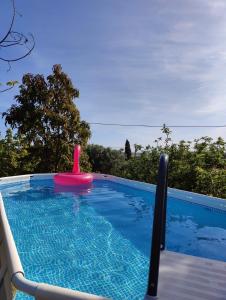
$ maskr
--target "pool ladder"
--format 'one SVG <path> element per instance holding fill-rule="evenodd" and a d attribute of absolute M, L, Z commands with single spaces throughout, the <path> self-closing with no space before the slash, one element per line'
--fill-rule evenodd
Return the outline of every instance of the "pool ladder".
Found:
<path fill-rule="evenodd" d="M 167 200 L 168 175 L 168 165 L 169 159 L 167 154 L 161 154 L 159 164 L 157 185 L 156 190 L 155 203 L 153 224 L 152 235 L 151 251 L 149 272 L 148 281 L 147 292 L 147 296 L 157 297 L 158 281 L 159 275 L 160 253 L 161 251 L 165 250 L 165 242 L 166 222 Z"/>

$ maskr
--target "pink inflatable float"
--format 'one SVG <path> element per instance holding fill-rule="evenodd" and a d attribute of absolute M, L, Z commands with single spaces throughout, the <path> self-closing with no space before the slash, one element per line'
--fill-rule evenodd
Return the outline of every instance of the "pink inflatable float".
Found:
<path fill-rule="evenodd" d="M 72 172 L 59 173 L 54 176 L 54 182 L 57 184 L 62 185 L 66 186 L 65 185 L 69 186 L 78 185 L 90 184 L 93 180 L 93 175 L 89 173 L 81 173 L 80 171 L 79 160 L 81 149 L 80 145 L 76 145 L 74 149 L 74 163 Z"/>

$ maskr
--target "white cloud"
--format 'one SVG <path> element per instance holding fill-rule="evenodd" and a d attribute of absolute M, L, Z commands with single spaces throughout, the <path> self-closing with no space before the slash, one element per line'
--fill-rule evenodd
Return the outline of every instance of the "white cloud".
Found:
<path fill-rule="evenodd" d="M 222 114 L 222 117 L 225 116 L 226 100 L 226 94 L 224 97 L 223 95 L 221 96 L 216 98 L 216 97 L 206 101 L 207 102 L 202 104 L 205 104 L 194 112 L 197 114 L 211 114 L 209 115 L 216 114 Z"/>

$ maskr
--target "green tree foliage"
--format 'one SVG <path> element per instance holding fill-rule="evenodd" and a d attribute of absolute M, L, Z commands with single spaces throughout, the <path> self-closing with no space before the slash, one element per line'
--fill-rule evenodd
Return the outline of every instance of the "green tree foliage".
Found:
<path fill-rule="evenodd" d="M 125 156 L 128 161 L 131 157 L 132 155 L 130 144 L 131 143 L 127 140 L 129 139 L 126 139 L 125 146 Z"/>
<path fill-rule="evenodd" d="M 14 86 L 18 84 L 18 81 L 14 80 L 13 80 L 6 82 L 5 86 L 1 89 L 0 88 L 0 93 L 1 93 L 11 90 Z M 0 83 L 0 87 L 4 84 Z"/>
<path fill-rule="evenodd" d="M 28 154 L 25 143 L 24 145 L 23 143 L 23 139 L 21 139 L 14 135 L 14 137 L 11 129 L 7 129 L 5 138 L 1 138 L 0 141 L 0 176 L 4 177 L 5 176 L 10 176 L 27 173 L 30 173 L 31 169 L 29 168 L 29 164 L 24 165 L 24 160 L 25 160 Z"/>
<path fill-rule="evenodd" d="M 33 172 L 51 172 L 67 170 L 71 168 L 72 164 L 73 145 L 78 144 L 85 148 L 91 133 L 88 123 L 80 119 L 80 114 L 73 101 L 75 98 L 79 97 L 79 91 L 73 85 L 70 79 L 62 70 L 61 65 L 54 65 L 52 74 L 45 79 L 43 75 L 24 74 L 20 87 L 19 94 L 15 96 L 16 102 L 8 111 L 3 114 L 6 124 L 17 130 L 17 135 L 23 138 L 24 143 L 26 143 L 28 152 L 26 164 L 32 162 Z M 84 152 L 82 160 L 87 170 L 88 167 L 85 153 Z"/>
<path fill-rule="evenodd" d="M 88 145 L 87 148 L 87 153 L 92 167 L 92 171 L 94 172 L 98 172 L 108 174 L 112 174 L 120 176 L 122 171 L 120 170 L 123 166 L 125 159 L 125 157 L 123 151 L 119 150 L 115 150 L 108 147 L 106 148 L 102 146 L 98 145 Z"/>
<path fill-rule="evenodd" d="M 138 152 L 142 150 L 143 146 L 139 144 L 134 144 L 134 150 L 135 148 L 134 156 L 136 157 Z"/>
<path fill-rule="evenodd" d="M 178 143 L 173 143 L 171 139 L 171 130 L 165 126 L 161 129 L 164 136 L 155 140 L 157 146 L 148 146 L 144 148 L 140 145 L 135 145 L 135 149 L 136 155 L 129 160 L 122 156 L 121 151 L 111 149 L 96 145 L 89 146 L 88 156 L 89 156 L 93 171 L 115 175 L 131 179 L 152 183 L 156 184 L 158 165 L 160 154 L 164 152 L 169 154 L 170 159 L 169 170 L 169 186 L 181 189 L 210 195 L 218 197 L 226 198 L 226 159 L 225 155 L 226 151 L 226 143 L 221 137 L 214 141 L 208 137 L 203 137 L 192 142 L 181 141 Z M 139 150 L 139 155 L 136 154 Z"/>
<path fill-rule="evenodd" d="M 164 123 L 163 126 L 161 130 L 164 135 L 165 133 L 165 137 L 164 141 L 165 143 L 165 147 L 166 149 L 169 145 L 170 140 L 171 142 L 171 138 L 170 136 L 172 132 L 169 127 L 167 127 Z M 159 140 L 162 140 L 160 137 Z"/>
<path fill-rule="evenodd" d="M 17 145 L 17 141 L 13 139 L 12 131 L 9 128 L 6 133 L 5 139 L 1 139 L 0 144 L 0 163 L 1 167 L 0 172 L 2 177 L 3 176 L 13 175 L 16 173 L 17 165 L 17 150 L 16 152 Z"/>

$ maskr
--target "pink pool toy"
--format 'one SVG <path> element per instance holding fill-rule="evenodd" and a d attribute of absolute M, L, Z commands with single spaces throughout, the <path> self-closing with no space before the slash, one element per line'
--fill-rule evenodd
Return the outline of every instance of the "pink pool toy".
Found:
<path fill-rule="evenodd" d="M 81 149 L 80 145 L 76 145 L 74 149 L 74 161 L 73 168 L 72 172 L 59 173 L 54 176 L 54 182 L 57 184 L 62 185 L 66 186 L 65 185 L 69 186 L 78 185 L 90 184 L 93 180 L 93 175 L 89 173 L 81 173 L 80 170 L 79 161 Z"/>

